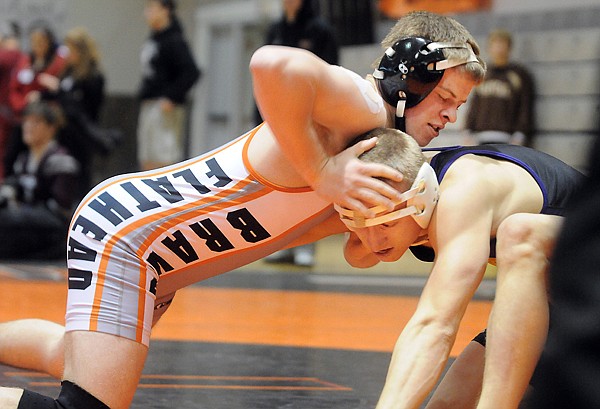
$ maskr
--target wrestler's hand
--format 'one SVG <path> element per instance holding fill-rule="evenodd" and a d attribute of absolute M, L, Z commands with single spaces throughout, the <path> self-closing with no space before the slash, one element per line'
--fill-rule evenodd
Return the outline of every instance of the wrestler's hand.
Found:
<path fill-rule="evenodd" d="M 323 165 L 317 179 L 313 184 L 313 189 L 322 197 L 351 210 L 358 211 L 366 217 L 376 216 L 368 209 L 374 206 L 381 205 L 392 211 L 395 205 L 393 201 L 398 199 L 401 193 L 389 184 L 377 178 L 382 178 L 398 182 L 402 181 L 403 175 L 396 170 L 386 165 L 381 164 L 364 162 L 358 159 L 360 155 L 376 145 L 377 137 L 359 142 L 338 154 L 327 159 Z"/>

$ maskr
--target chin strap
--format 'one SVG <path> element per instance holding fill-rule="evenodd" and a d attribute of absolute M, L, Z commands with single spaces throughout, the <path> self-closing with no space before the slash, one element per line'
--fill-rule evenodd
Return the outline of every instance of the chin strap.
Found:
<path fill-rule="evenodd" d="M 405 92 L 399 90 L 399 99 L 396 107 L 395 120 L 395 128 L 403 132 L 406 132 L 406 121 L 404 116 L 404 112 L 406 104 L 407 97 Z"/>

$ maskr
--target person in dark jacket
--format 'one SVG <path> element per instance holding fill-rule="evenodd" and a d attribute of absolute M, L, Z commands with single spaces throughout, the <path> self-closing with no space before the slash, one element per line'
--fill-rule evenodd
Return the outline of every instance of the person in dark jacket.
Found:
<path fill-rule="evenodd" d="M 64 257 L 66 249 L 66 240 L 69 221 L 77 199 L 75 188 L 79 175 L 80 164 L 54 139 L 63 122 L 62 114 L 58 107 L 45 102 L 35 102 L 28 105 L 23 114 L 23 140 L 28 149 L 19 154 L 13 166 L 13 172 L 0 187 L 0 259 L 43 259 Z"/>
<path fill-rule="evenodd" d="M 265 37 L 265 45 L 279 45 L 305 49 L 311 52 L 331 65 L 337 65 L 339 61 L 339 46 L 332 26 L 320 16 L 312 0 L 282 0 L 283 13 L 281 18 L 271 23 Z M 257 108 L 255 114 L 255 123 L 260 124 L 263 119 Z"/>
<path fill-rule="evenodd" d="M 4 178 L 5 171 L 4 166 L 4 158 L 12 131 L 16 124 L 16 116 L 10 104 L 9 93 L 11 79 L 14 69 L 22 58 L 23 54 L 21 49 L 20 32 L 19 26 L 13 22 L 8 22 L 0 26 L 0 181 Z"/>
<path fill-rule="evenodd" d="M 305 49 L 311 52 L 331 65 L 337 65 L 339 60 L 339 48 L 334 31 L 330 24 L 320 16 L 312 0 L 282 0 L 283 14 L 281 18 L 270 25 L 265 36 L 265 45 L 279 45 Z M 257 108 L 255 114 L 255 123 L 260 124 L 263 119 Z"/>
<path fill-rule="evenodd" d="M 534 131 L 534 79 L 531 73 L 521 64 L 511 61 L 511 53 L 513 40 L 511 33 L 503 29 L 497 29 L 490 32 L 488 36 L 488 46 L 490 61 L 484 82 L 475 89 L 471 98 L 467 115 L 465 127 L 468 132 L 468 144 L 507 143 L 530 146 Z"/>
<path fill-rule="evenodd" d="M 334 31 L 329 23 L 320 16 L 314 6 L 312 0 L 282 0 L 284 11 L 281 19 L 271 24 L 266 35 L 266 44 L 290 46 L 309 50 L 330 64 L 337 65 L 339 56 L 338 44 L 335 35 Z"/>
<path fill-rule="evenodd" d="M 138 162 L 143 171 L 178 162 L 184 158 L 183 130 L 185 118 L 184 105 L 187 93 L 200 77 L 201 73 L 195 62 L 184 36 L 183 30 L 175 13 L 176 5 L 175 0 L 148 0 L 144 11 L 144 15 L 152 33 L 141 50 L 142 78 L 139 93 L 141 104 L 138 125 Z"/>
<path fill-rule="evenodd" d="M 66 123 L 58 138 L 59 142 L 69 150 L 82 166 L 81 185 L 78 190 L 81 198 L 93 186 L 92 169 L 94 153 L 107 154 L 112 151 L 117 144 L 122 138 L 122 132 L 117 129 L 109 129 L 101 128 L 99 124 L 100 113 L 104 100 L 105 76 L 101 69 L 99 53 L 94 40 L 84 27 L 74 27 L 67 32 L 64 39 L 64 44 L 69 50 L 64 71 L 60 76 L 42 73 L 39 80 L 47 90 L 42 94 L 43 99 L 56 101 L 60 106 L 65 116 Z"/>

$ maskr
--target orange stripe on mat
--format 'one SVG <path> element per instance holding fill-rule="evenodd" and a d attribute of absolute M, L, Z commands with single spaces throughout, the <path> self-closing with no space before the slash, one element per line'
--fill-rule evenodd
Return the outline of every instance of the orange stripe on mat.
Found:
<path fill-rule="evenodd" d="M 293 291 L 189 287 L 178 291 L 172 306 L 153 330 L 152 339 L 209 342 L 244 343 L 302 347 L 329 348 L 387 352 L 391 351 L 398 335 L 416 307 L 417 297 Z M 0 321 L 22 318 L 43 318 L 63 324 L 67 290 L 65 283 L 0 280 Z M 451 356 L 456 356 L 473 337 L 485 327 L 492 302 L 474 301 L 469 306 L 460 328 Z"/>
<path fill-rule="evenodd" d="M 416 307 L 418 299 L 414 297 L 297 291 L 202 288 L 194 287 L 178 292 L 171 307 L 153 330 L 153 339 L 192 340 L 211 342 L 226 342 L 360 350 L 386 352 L 392 350 L 397 337 Z M 492 303 L 474 301 L 469 305 L 459 331 L 452 355 L 457 355 L 471 339 L 485 327 Z"/>

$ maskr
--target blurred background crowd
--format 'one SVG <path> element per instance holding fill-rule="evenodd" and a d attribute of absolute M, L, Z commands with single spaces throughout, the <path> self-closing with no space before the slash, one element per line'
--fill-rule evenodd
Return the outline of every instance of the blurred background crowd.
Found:
<path fill-rule="evenodd" d="M 141 0 L 136 2 L 63 0 L 0 1 L 0 225 L 6 221 L 5 235 L 16 226 L 44 231 L 49 238 L 63 231 L 73 208 L 93 185 L 114 174 L 149 169 L 183 160 L 223 144 L 261 121 L 252 93 L 248 64 L 251 54 L 263 44 L 278 44 L 308 49 L 330 63 L 345 66 L 363 76 L 370 73 L 380 47 L 378 43 L 398 16 L 418 8 L 451 15 L 467 27 L 478 40 L 489 68 L 487 79 L 475 90 L 455 125 L 448 126 L 433 145 L 516 143 L 543 150 L 585 172 L 598 116 L 600 79 L 600 5 L 597 0 L 547 1 L 542 5 L 534 0 L 470 0 L 454 1 L 410 0 Z M 276 254 L 269 260 L 310 267 L 314 262 L 314 246 Z M 47 249 L 40 241 L 40 258 L 63 250 Z M 0 255 L 18 254 L 16 244 Z M 57 223 L 32 223 L 49 220 L 48 211 Z"/>

